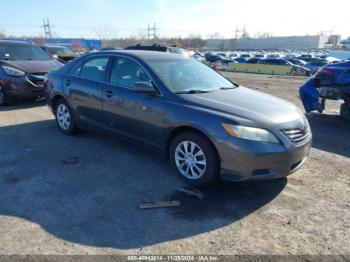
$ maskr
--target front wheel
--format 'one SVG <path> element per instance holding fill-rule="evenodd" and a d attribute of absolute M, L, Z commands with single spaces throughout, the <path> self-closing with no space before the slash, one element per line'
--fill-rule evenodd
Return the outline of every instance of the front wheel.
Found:
<path fill-rule="evenodd" d="M 200 135 L 193 132 L 186 132 L 178 135 L 172 142 L 170 148 L 170 160 L 172 165 L 176 171 L 187 183 L 198 186 L 209 184 L 217 180 L 219 173 L 219 161 L 215 149 L 208 139 Z"/>
<path fill-rule="evenodd" d="M 66 134 L 71 135 L 75 133 L 76 129 L 76 124 L 75 119 L 70 108 L 68 104 L 64 99 L 61 99 L 56 103 L 55 108 L 55 114 L 56 122 L 61 131 Z"/>
<path fill-rule="evenodd" d="M 6 93 L 4 89 L 0 86 L 0 106 L 5 106 L 12 105 L 14 101 L 13 97 Z"/>

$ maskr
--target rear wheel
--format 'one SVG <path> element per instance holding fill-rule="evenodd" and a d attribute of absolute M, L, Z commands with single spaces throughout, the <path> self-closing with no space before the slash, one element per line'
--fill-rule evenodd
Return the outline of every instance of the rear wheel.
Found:
<path fill-rule="evenodd" d="M 75 133 L 76 129 L 76 122 L 71 110 L 68 104 L 64 99 L 59 99 L 61 100 L 58 100 L 55 106 L 55 114 L 56 122 L 61 131 L 66 134 L 71 135 Z"/>
<path fill-rule="evenodd" d="M 340 110 L 340 114 L 341 118 L 342 118 L 346 120 L 350 120 L 350 104 L 349 102 L 347 103 L 343 103 L 341 106 Z"/>
<path fill-rule="evenodd" d="M 219 173 L 219 166 L 217 154 L 212 145 L 206 138 L 193 132 L 186 132 L 178 135 L 172 142 L 170 148 L 170 158 L 172 165 L 176 171 L 186 182 L 197 186 L 209 184 L 217 180 Z"/>

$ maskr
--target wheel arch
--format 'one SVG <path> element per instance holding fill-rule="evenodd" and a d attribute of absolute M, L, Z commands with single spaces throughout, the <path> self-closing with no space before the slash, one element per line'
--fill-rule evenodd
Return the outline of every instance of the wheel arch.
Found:
<path fill-rule="evenodd" d="M 66 102 L 67 102 L 70 108 L 73 109 L 71 104 L 69 100 L 62 94 L 60 93 L 56 93 L 58 94 L 55 94 L 51 100 L 52 110 L 55 114 L 56 106 L 57 102 L 61 99 L 62 99 Z"/>
<path fill-rule="evenodd" d="M 195 133 L 195 134 L 199 135 L 204 138 L 209 142 L 213 149 L 217 158 L 219 166 L 220 164 L 221 166 L 220 156 L 216 147 L 214 143 L 208 134 L 198 128 L 191 126 L 187 126 L 183 125 L 185 126 L 179 126 L 173 129 L 168 135 L 166 139 L 166 142 L 164 150 L 165 154 L 166 157 L 169 158 L 170 151 L 170 147 L 171 143 L 175 137 L 182 133 L 189 132 Z"/>

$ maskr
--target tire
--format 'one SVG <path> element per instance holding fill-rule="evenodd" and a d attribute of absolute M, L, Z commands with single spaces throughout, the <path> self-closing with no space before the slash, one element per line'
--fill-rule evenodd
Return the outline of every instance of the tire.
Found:
<path fill-rule="evenodd" d="M 13 104 L 14 102 L 14 98 L 10 95 L 5 92 L 6 91 L 2 89 L 0 85 L 0 106 L 8 106 Z"/>
<path fill-rule="evenodd" d="M 340 110 L 340 114 L 341 118 L 346 119 L 344 120 L 349 120 L 350 122 L 350 104 L 346 103 L 343 103 L 341 106 Z"/>
<path fill-rule="evenodd" d="M 219 178 L 219 162 L 217 154 L 213 146 L 207 138 L 193 132 L 184 132 L 176 136 L 171 143 L 170 148 L 170 160 L 173 167 L 180 177 L 190 184 L 196 186 L 201 186 L 213 183 Z M 187 155 L 185 155 L 186 151 L 187 146 Z"/>
<path fill-rule="evenodd" d="M 55 116 L 56 122 L 58 126 L 62 132 L 68 135 L 73 135 L 76 131 L 76 121 L 73 114 L 71 109 L 67 102 L 63 99 L 59 99 L 55 105 L 54 104 L 55 112 Z"/>

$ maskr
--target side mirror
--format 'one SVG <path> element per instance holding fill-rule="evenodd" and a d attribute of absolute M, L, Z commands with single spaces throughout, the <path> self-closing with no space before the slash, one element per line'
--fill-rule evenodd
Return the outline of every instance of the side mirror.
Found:
<path fill-rule="evenodd" d="M 133 92 L 138 93 L 152 94 L 156 94 L 157 92 L 155 88 L 152 83 L 140 81 L 141 82 L 135 82 L 133 88 L 132 87 Z"/>

